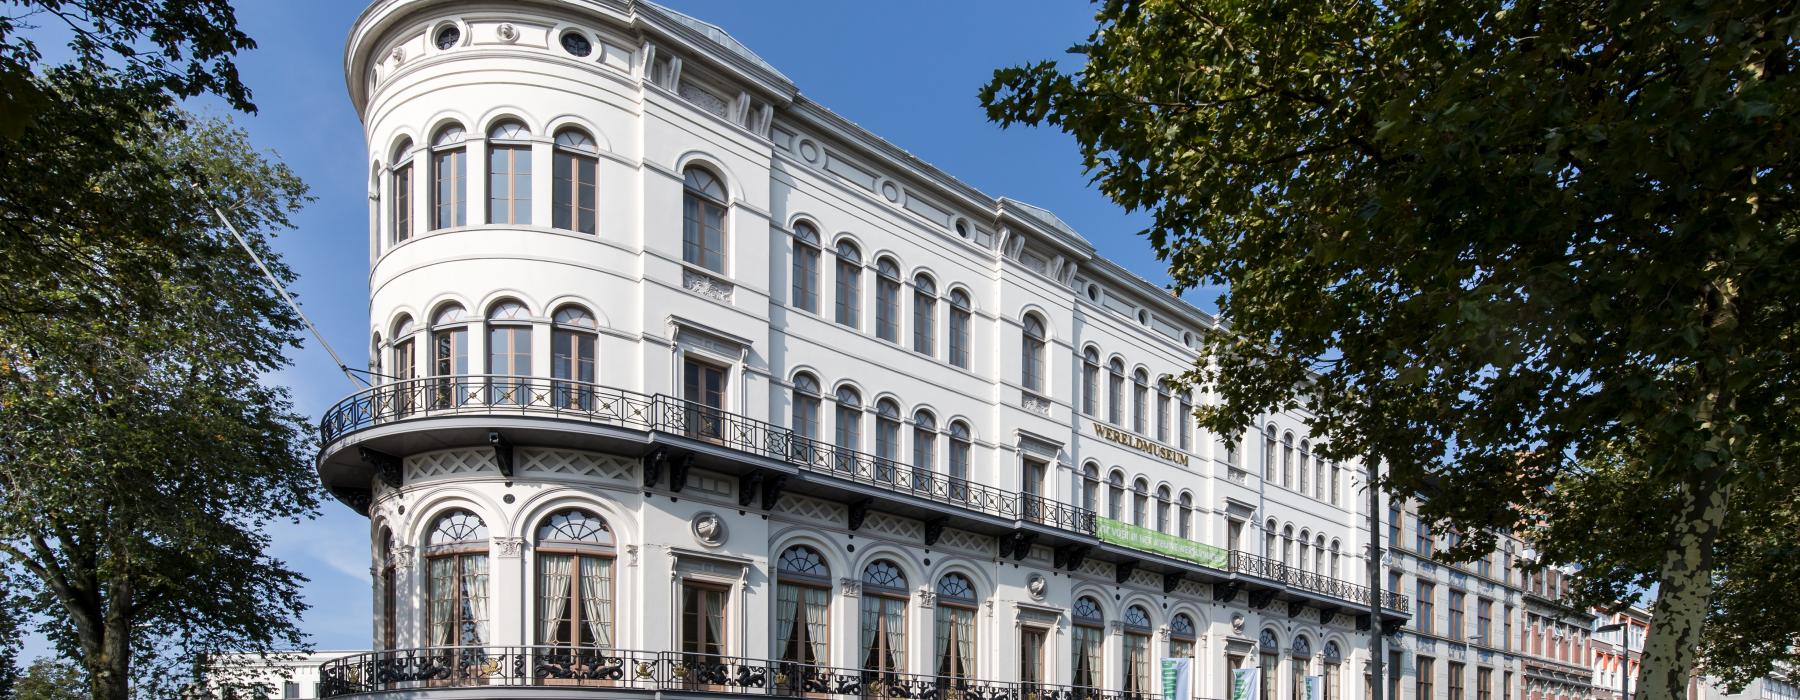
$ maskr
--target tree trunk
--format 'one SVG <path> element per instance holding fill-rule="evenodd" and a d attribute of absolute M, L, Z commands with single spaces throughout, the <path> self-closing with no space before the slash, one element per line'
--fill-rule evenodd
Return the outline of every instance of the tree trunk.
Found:
<path fill-rule="evenodd" d="M 1645 643 L 1635 696 L 1648 700 L 1686 700 L 1689 680 L 1695 666 L 1703 627 L 1713 590 L 1711 578 L 1717 538 L 1727 514 L 1730 488 L 1718 479 L 1728 470 L 1716 469 L 1699 474 L 1685 487 L 1675 545 L 1667 552 L 1659 570 L 1657 598 L 1652 609 L 1652 623 Z"/>

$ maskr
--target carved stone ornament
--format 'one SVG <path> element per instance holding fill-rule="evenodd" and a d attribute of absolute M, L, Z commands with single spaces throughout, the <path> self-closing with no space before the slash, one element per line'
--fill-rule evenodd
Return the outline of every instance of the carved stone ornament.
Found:
<path fill-rule="evenodd" d="M 704 297 L 718 301 L 730 303 L 732 299 L 733 288 L 730 284 L 707 275 L 698 273 L 691 270 L 684 270 L 683 287 L 689 291 Z"/>
<path fill-rule="evenodd" d="M 725 524 L 722 518 L 715 513 L 709 511 L 696 514 L 692 521 L 692 530 L 696 541 L 700 544 L 710 547 L 716 547 L 724 543 L 727 534 Z"/>
<path fill-rule="evenodd" d="M 1158 628 L 1158 635 L 1161 640 L 1169 640 L 1172 635 L 1172 631 L 1170 627 L 1166 625 Z"/>
<path fill-rule="evenodd" d="M 414 558 L 415 548 L 409 545 L 402 545 L 389 550 L 387 557 L 387 565 L 396 571 L 400 571 L 409 569 Z"/>
<path fill-rule="evenodd" d="M 841 595 L 854 597 L 861 595 L 861 580 L 854 578 L 840 578 Z"/>
<path fill-rule="evenodd" d="M 915 594 L 915 598 L 920 608 L 933 608 L 935 605 L 936 592 L 925 586 L 921 586 Z"/>
<path fill-rule="evenodd" d="M 396 64 L 404 63 L 407 57 L 404 47 L 397 46 L 391 51 L 390 56 Z"/>
<path fill-rule="evenodd" d="M 1047 590 L 1047 580 L 1040 574 L 1032 574 L 1027 583 L 1027 589 L 1030 596 L 1034 601 L 1042 601 L 1045 599 Z"/>
<path fill-rule="evenodd" d="M 510 23 L 503 23 L 498 27 L 497 32 L 498 37 L 502 42 L 511 43 L 517 41 L 519 37 L 519 33 L 516 27 Z"/>
<path fill-rule="evenodd" d="M 524 542 L 523 538 L 513 537 L 502 537 L 494 539 L 497 549 L 497 553 L 500 558 L 520 558 Z"/>
<path fill-rule="evenodd" d="M 625 546 L 628 557 L 628 566 L 637 566 L 638 562 L 639 546 L 635 544 L 630 544 Z"/>
<path fill-rule="evenodd" d="M 1245 617 L 1241 614 L 1233 613 L 1231 620 L 1232 631 L 1241 633 L 1245 626 Z"/>
<path fill-rule="evenodd" d="M 1049 416 L 1052 409 L 1052 403 L 1047 399 L 1030 394 L 1023 394 L 1022 406 L 1025 410 L 1042 415 Z"/>

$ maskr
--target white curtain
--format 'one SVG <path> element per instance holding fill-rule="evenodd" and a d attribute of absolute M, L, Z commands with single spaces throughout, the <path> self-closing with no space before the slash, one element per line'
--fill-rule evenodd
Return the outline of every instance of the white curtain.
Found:
<path fill-rule="evenodd" d="M 962 608 L 951 608 L 956 642 L 955 649 L 958 660 L 957 668 L 959 676 L 966 678 L 974 675 L 973 643 L 974 639 L 974 611 Z"/>
<path fill-rule="evenodd" d="M 1074 684 L 1081 687 L 1100 687 L 1100 629 L 1076 625 L 1074 629 Z"/>
<path fill-rule="evenodd" d="M 611 648 L 613 644 L 612 560 L 608 558 L 585 556 L 581 558 L 581 571 L 582 613 L 595 647 Z"/>
<path fill-rule="evenodd" d="M 488 636 L 487 598 L 488 576 L 487 555 L 464 555 L 458 558 L 462 564 L 463 631 L 465 636 L 457 642 L 463 645 L 478 646 L 484 644 Z"/>
<path fill-rule="evenodd" d="M 539 641 L 543 644 L 563 644 L 572 641 L 558 636 L 560 623 L 569 618 L 569 596 L 571 584 L 571 572 L 572 556 L 543 554 L 539 559 L 540 574 L 539 581 Z"/>
<path fill-rule="evenodd" d="M 1125 691 L 1136 693 L 1149 693 L 1149 637 L 1145 635 L 1126 634 L 1127 648 Z"/>
<path fill-rule="evenodd" d="M 819 664 L 830 664 L 828 652 L 829 601 L 831 592 L 827 589 L 815 588 L 803 589 L 807 641 L 811 649 L 811 662 Z"/>
<path fill-rule="evenodd" d="M 905 648 L 905 602 L 900 600 L 882 600 L 886 614 L 886 623 L 885 627 L 887 652 L 890 660 L 889 669 L 901 672 L 906 671 Z"/>
<path fill-rule="evenodd" d="M 452 608 L 454 600 L 454 573 L 453 569 L 455 561 L 454 557 L 438 557 L 429 560 L 429 568 L 430 582 L 429 586 L 430 636 L 429 644 L 437 646 L 445 646 L 454 644 L 454 633 L 452 623 Z"/>
<path fill-rule="evenodd" d="M 804 654 L 790 654 L 790 648 L 797 643 L 795 637 L 798 631 L 796 624 L 798 613 L 800 592 L 797 587 L 789 585 L 777 585 L 776 627 L 778 635 L 777 650 L 783 660 L 805 662 Z"/>
<path fill-rule="evenodd" d="M 709 592 L 706 596 L 707 614 L 706 621 L 708 632 L 708 653 L 720 653 L 724 652 L 722 624 L 724 620 L 723 609 L 725 594 L 721 592 Z"/>
<path fill-rule="evenodd" d="M 936 674 L 945 676 L 954 675 L 955 667 L 952 655 L 952 647 L 954 642 L 952 629 L 953 625 L 951 609 L 943 606 L 938 606 L 934 620 L 934 645 L 937 662 Z"/>
<path fill-rule="evenodd" d="M 863 663 L 865 668 L 877 668 L 880 662 L 879 650 L 876 642 L 881 619 L 881 602 L 879 598 L 864 596 L 861 603 L 861 623 L 860 627 L 861 647 L 864 651 Z"/>

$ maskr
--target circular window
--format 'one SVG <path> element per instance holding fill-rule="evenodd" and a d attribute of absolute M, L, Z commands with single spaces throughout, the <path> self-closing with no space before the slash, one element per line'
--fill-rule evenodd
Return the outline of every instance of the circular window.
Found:
<path fill-rule="evenodd" d="M 561 45 L 569 54 L 579 57 L 587 57 L 592 51 L 592 44 L 586 36 L 578 32 L 570 31 L 561 35 Z"/>
<path fill-rule="evenodd" d="M 957 221 L 955 225 L 955 230 L 958 235 L 965 239 L 969 239 L 970 235 L 967 223 L 963 221 Z"/>
<path fill-rule="evenodd" d="M 445 26 L 437 32 L 435 39 L 435 45 L 441 50 L 447 50 L 453 48 L 460 42 L 461 36 L 460 30 L 455 26 Z"/>
<path fill-rule="evenodd" d="M 1147 312 L 1140 310 L 1137 315 L 1138 321 L 1142 324 L 1148 325 L 1149 321 L 1149 316 Z"/>
<path fill-rule="evenodd" d="M 1089 298 L 1094 301 L 1098 301 L 1100 294 L 1099 286 L 1093 284 L 1089 284 L 1086 291 Z"/>

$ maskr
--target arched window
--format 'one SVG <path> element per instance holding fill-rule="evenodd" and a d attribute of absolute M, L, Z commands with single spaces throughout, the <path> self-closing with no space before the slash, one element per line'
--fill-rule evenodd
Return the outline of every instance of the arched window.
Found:
<path fill-rule="evenodd" d="M 1178 613 L 1171 617 L 1169 638 L 1170 642 L 1169 657 L 1179 659 L 1191 659 L 1195 657 L 1195 647 L 1197 640 L 1197 630 L 1193 619 L 1186 613 Z"/>
<path fill-rule="evenodd" d="M 1340 573 L 1340 544 L 1338 540 L 1333 540 L 1330 545 L 1330 562 L 1329 575 L 1334 578 L 1341 578 Z"/>
<path fill-rule="evenodd" d="M 1309 494 L 1309 485 L 1311 481 L 1309 477 L 1311 455 L 1310 454 L 1310 442 L 1306 440 L 1301 440 L 1300 445 L 1298 472 L 1298 490 L 1300 494 L 1305 495 Z"/>
<path fill-rule="evenodd" d="M 912 466 L 920 473 L 935 472 L 935 450 L 937 431 L 935 417 L 927 410 L 917 410 L 913 418 Z"/>
<path fill-rule="evenodd" d="M 1026 314 L 1023 320 L 1022 345 L 1022 383 L 1025 389 L 1039 393 L 1044 393 L 1045 375 L 1046 332 L 1043 321 L 1035 314 Z"/>
<path fill-rule="evenodd" d="M 899 406 L 894 400 L 883 398 L 876 403 L 876 457 L 886 465 L 885 469 L 891 469 L 891 465 L 898 463 L 900 446 L 899 444 L 901 427 Z"/>
<path fill-rule="evenodd" d="M 1070 613 L 1073 621 L 1071 642 L 1072 660 L 1072 685 L 1081 688 L 1100 688 L 1103 684 L 1102 652 L 1104 637 L 1104 618 L 1098 603 L 1093 597 L 1081 596 L 1076 601 Z"/>
<path fill-rule="evenodd" d="M 1324 677 L 1323 700 L 1342 700 L 1341 675 L 1342 653 L 1336 641 L 1327 641 L 1323 651 Z M 1483 692 L 1477 694 L 1482 697 L 1487 697 L 1492 688 L 1489 688 Z M 1502 696 L 1502 700 L 1512 700 L 1507 696 Z"/>
<path fill-rule="evenodd" d="M 1294 638 L 1290 652 L 1293 658 L 1290 664 L 1291 687 L 1292 691 L 1291 696 L 1293 700 L 1306 700 L 1306 677 L 1310 674 L 1311 654 L 1310 640 L 1306 637 L 1301 635 Z"/>
<path fill-rule="evenodd" d="M 963 290 L 957 289 L 950 294 L 949 339 L 949 352 L 951 364 L 962 369 L 970 369 L 972 305 L 969 296 Z"/>
<path fill-rule="evenodd" d="M 906 613 L 908 594 L 905 575 L 892 561 L 877 560 L 867 565 L 862 574 L 861 628 L 862 666 L 866 670 L 882 673 L 906 673 Z"/>
<path fill-rule="evenodd" d="M 393 325 L 391 338 L 392 352 L 392 359 L 390 369 L 393 381 L 402 381 L 415 378 L 417 374 L 414 337 L 416 330 L 412 316 L 403 314 Z M 401 393 L 406 394 L 410 393 L 410 389 Z"/>
<path fill-rule="evenodd" d="M 520 302 L 508 300 L 493 304 L 487 313 L 488 331 L 487 340 L 488 362 L 487 372 L 491 375 L 489 397 L 489 403 L 523 405 L 529 402 L 532 350 L 531 345 L 532 333 L 529 311 Z"/>
<path fill-rule="evenodd" d="M 956 420 L 950 423 L 950 433 L 949 476 L 958 481 L 953 481 L 951 487 L 952 500 L 968 499 L 969 494 L 966 486 L 962 482 L 969 480 L 972 451 L 972 440 L 970 428 L 964 421 Z"/>
<path fill-rule="evenodd" d="M 935 641 L 938 676 L 958 680 L 970 679 L 976 675 L 974 647 L 976 640 L 975 617 L 978 600 L 974 586 L 966 576 L 958 573 L 946 573 L 939 580 L 937 586 L 934 641 Z"/>
<path fill-rule="evenodd" d="M 1322 575 L 1327 574 L 1327 564 L 1326 541 L 1324 534 L 1318 534 L 1316 538 L 1314 546 L 1314 554 L 1315 560 L 1313 569 L 1314 573 Z"/>
<path fill-rule="evenodd" d="M 1156 440 L 1167 444 L 1170 440 L 1171 430 L 1171 404 L 1172 398 L 1168 378 L 1158 378 L 1156 386 Z"/>
<path fill-rule="evenodd" d="M 1099 497 L 1101 488 L 1098 473 L 1098 468 L 1096 464 L 1089 462 L 1083 466 L 1083 507 L 1090 512 L 1098 513 Z"/>
<path fill-rule="evenodd" d="M 883 257 L 877 260 L 876 269 L 876 334 L 878 338 L 890 342 L 897 343 L 899 338 L 899 324 L 900 307 L 899 294 L 901 285 L 899 266 L 890 258 Z"/>
<path fill-rule="evenodd" d="M 433 522 L 426 541 L 427 595 L 427 639 L 430 646 L 479 646 L 488 641 L 488 529 L 480 517 L 467 510 L 457 509 L 441 514 Z"/>
<path fill-rule="evenodd" d="M 1282 455 L 1281 461 L 1282 469 L 1282 486 L 1292 488 L 1294 473 L 1293 463 L 1294 453 L 1293 435 L 1291 432 L 1283 434 Z"/>
<path fill-rule="evenodd" d="M 792 303 L 795 307 L 813 313 L 819 313 L 819 266 L 821 258 L 820 238 L 816 228 L 805 222 L 799 222 L 794 225 L 793 238 Z"/>
<path fill-rule="evenodd" d="M 433 230 L 467 225 L 467 154 L 464 129 L 460 125 L 450 124 L 439 129 L 432 141 L 432 178 Z"/>
<path fill-rule="evenodd" d="M 531 221 L 531 154 L 530 133 L 522 123 L 515 121 L 504 121 L 491 128 L 488 135 L 488 224 L 530 225 Z"/>
<path fill-rule="evenodd" d="M 1264 430 L 1262 441 L 1262 480 L 1273 485 L 1276 478 L 1276 466 L 1278 466 L 1274 460 L 1274 422 Z"/>
<path fill-rule="evenodd" d="M 783 551 L 776 562 L 776 616 L 777 646 L 782 661 L 804 664 L 830 664 L 829 645 L 829 606 L 833 584 L 827 563 L 818 551 L 808 546 L 796 544 Z"/>
<path fill-rule="evenodd" d="M 1179 501 L 1179 522 L 1178 535 L 1185 539 L 1193 539 L 1192 522 L 1193 509 L 1191 493 L 1185 491 L 1180 494 Z"/>
<path fill-rule="evenodd" d="M 552 224 L 555 228 L 593 234 L 597 232 L 597 144 L 586 132 L 575 128 L 562 128 L 555 133 L 554 140 L 553 171 Z"/>
<path fill-rule="evenodd" d="M 1277 544 L 1277 537 L 1278 525 L 1275 520 L 1269 519 L 1265 525 L 1265 542 L 1264 557 L 1271 559 L 1278 557 L 1279 552 Z"/>
<path fill-rule="evenodd" d="M 409 139 L 404 139 L 395 147 L 392 157 L 390 175 L 390 218 L 391 240 L 395 243 L 405 242 L 413 236 L 413 189 L 414 185 L 413 152 L 413 142 Z"/>
<path fill-rule="evenodd" d="M 1294 539 L 1293 541 L 1294 533 L 1291 525 L 1287 525 L 1283 527 L 1282 535 L 1283 539 L 1281 560 L 1284 565 L 1292 566 L 1294 562 L 1293 555 Z"/>
<path fill-rule="evenodd" d="M 1178 426 L 1179 446 L 1184 451 L 1192 449 L 1193 443 L 1194 411 L 1193 413 L 1192 395 L 1189 391 L 1183 390 L 1178 395 L 1178 412 L 1175 418 Z"/>
<path fill-rule="evenodd" d="M 1303 572 L 1310 570 L 1309 548 L 1310 536 L 1310 532 L 1302 528 L 1299 536 L 1298 543 L 1298 557 L 1296 562 L 1294 562 L 1294 566 Z"/>
<path fill-rule="evenodd" d="M 839 449 L 838 454 L 839 470 L 852 470 L 856 465 L 855 452 L 861 449 L 861 423 L 862 408 L 860 392 L 849 386 L 844 386 L 837 389 L 835 423 L 836 437 L 835 444 Z"/>
<path fill-rule="evenodd" d="M 1140 476 L 1134 480 L 1132 488 L 1133 492 L 1133 508 L 1132 513 L 1133 517 L 1132 524 L 1142 527 L 1150 527 L 1148 502 L 1149 498 L 1148 483 L 1146 479 Z"/>
<path fill-rule="evenodd" d="M 1123 514 L 1124 478 L 1122 472 L 1115 470 L 1109 474 L 1108 517 L 1115 520 L 1122 520 Z"/>
<path fill-rule="evenodd" d="M 852 328 L 860 328 L 860 278 L 862 270 L 862 261 L 860 251 L 856 245 L 846 240 L 838 243 L 835 250 L 836 256 L 836 272 L 835 299 L 836 309 L 835 320 L 839 324 Z"/>
<path fill-rule="evenodd" d="M 1245 435 L 1239 434 L 1235 440 L 1228 441 L 1225 446 L 1227 466 L 1235 470 L 1242 468 L 1240 460 L 1241 452 L 1244 446 Z"/>
<path fill-rule="evenodd" d="M 608 524 L 596 514 L 582 509 L 565 509 L 550 515 L 537 527 L 534 551 L 537 566 L 537 638 L 540 645 L 589 648 L 611 648 L 615 641 L 614 580 L 613 570 L 614 540 Z"/>
<path fill-rule="evenodd" d="M 467 403 L 467 397 L 463 396 L 462 384 L 469 373 L 468 360 L 468 322 L 466 314 L 462 306 L 452 303 L 441 306 L 433 317 L 431 330 L 432 346 L 433 376 L 442 377 L 432 388 L 434 395 L 430 403 L 435 407 L 444 408 Z"/>
<path fill-rule="evenodd" d="M 1158 691 L 1151 686 L 1151 647 L 1150 643 L 1151 621 L 1147 611 L 1141 606 L 1134 605 L 1127 607 L 1122 617 L 1124 636 L 1123 654 L 1124 692 L 1127 696 L 1146 696 Z"/>
<path fill-rule="evenodd" d="M 1108 363 L 1109 379 L 1109 389 L 1108 422 L 1117 426 L 1123 426 L 1124 387 L 1125 379 L 1123 362 L 1119 358 L 1114 358 Z"/>
<path fill-rule="evenodd" d="M 1329 498 L 1331 504 L 1336 505 L 1340 505 L 1341 483 L 1341 467 L 1336 463 L 1330 464 L 1330 475 Z"/>
<path fill-rule="evenodd" d="M 922 274 L 915 275 L 913 283 L 913 351 L 930 356 L 935 356 L 935 342 L 936 284 L 928 275 Z"/>
<path fill-rule="evenodd" d="M 722 183 L 714 174 L 700 167 L 688 167 L 684 172 L 684 214 L 683 261 L 722 275 L 725 271 L 725 243 L 728 196 Z"/>
<path fill-rule="evenodd" d="M 819 425 L 821 402 L 819 382 L 812 374 L 802 372 L 795 375 L 793 381 L 792 429 L 798 435 L 809 440 L 817 440 L 819 436 Z"/>
<path fill-rule="evenodd" d="M 1156 528 L 1158 532 L 1170 533 L 1172 524 L 1171 501 L 1171 492 L 1168 486 L 1162 485 L 1156 489 Z"/>
<path fill-rule="evenodd" d="M 1259 652 L 1260 700 L 1273 700 L 1277 697 L 1275 685 L 1277 680 L 1280 647 L 1274 631 L 1264 629 L 1259 638 Z"/>
<path fill-rule="evenodd" d="M 1089 416 L 1098 415 L 1099 405 L 1099 355 L 1094 348 L 1090 347 L 1083 350 L 1082 398 L 1083 404 L 1083 413 Z"/>
<path fill-rule="evenodd" d="M 1133 373 L 1133 415 L 1132 430 L 1141 435 L 1146 433 L 1148 417 L 1148 397 L 1149 389 L 1147 372 L 1140 368 Z"/>
<path fill-rule="evenodd" d="M 382 564 L 380 580 L 381 592 L 382 649 L 389 650 L 397 648 L 398 638 L 398 629 L 397 625 L 399 602 L 397 574 L 399 552 L 391 530 L 383 526 L 378 541 L 381 547 L 380 560 Z"/>
<path fill-rule="evenodd" d="M 597 381 L 596 366 L 597 323 L 593 315 L 582 307 L 570 304 L 558 307 L 552 316 L 551 342 L 552 378 L 559 380 L 554 386 L 557 406 L 563 408 L 578 408 L 582 410 L 594 410 L 593 383 Z"/>

